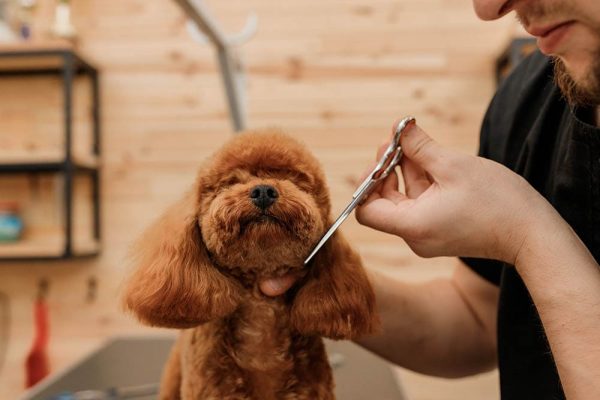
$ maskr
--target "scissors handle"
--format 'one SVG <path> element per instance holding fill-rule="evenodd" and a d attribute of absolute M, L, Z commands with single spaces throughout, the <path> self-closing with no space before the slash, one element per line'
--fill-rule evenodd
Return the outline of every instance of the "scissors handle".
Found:
<path fill-rule="evenodd" d="M 304 262 L 306 266 L 315 255 L 357 206 L 363 203 L 368 197 L 377 185 L 385 179 L 391 173 L 401 160 L 402 156 L 402 150 L 400 144 L 400 139 L 402 134 L 408 126 L 416 122 L 415 117 L 404 117 L 396 126 L 394 132 L 394 137 L 376 166 L 371 173 L 367 176 L 354 193 L 351 201 L 329 229 L 323 236 L 310 254 Z"/>

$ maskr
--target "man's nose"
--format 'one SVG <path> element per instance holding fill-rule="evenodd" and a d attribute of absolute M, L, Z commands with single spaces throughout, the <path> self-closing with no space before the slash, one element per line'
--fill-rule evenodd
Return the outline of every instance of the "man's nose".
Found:
<path fill-rule="evenodd" d="M 527 1 L 525 0 L 473 0 L 473 6 L 476 14 L 481 20 L 488 21 L 498 19 L 514 9 L 514 5 L 519 1 Z"/>

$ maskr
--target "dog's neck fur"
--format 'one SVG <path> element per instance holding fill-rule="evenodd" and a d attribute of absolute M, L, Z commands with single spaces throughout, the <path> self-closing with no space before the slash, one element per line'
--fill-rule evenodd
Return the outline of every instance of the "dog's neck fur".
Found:
<path fill-rule="evenodd" d="M 227 318 L 210 323 L 200 328 L 214 331 L 209 336 L 213 338 L 215 345 L 221 348 L 218 353 L 229 357 L 235 366 L 231 372 L 248 390 L 251 398 L 266 400 L 275 400 L 280 398 L 282 392 L 287 392 L 314 380 L 328 382 L 330 386 L 332 378 L 322 338 L 318 336 L 302 336 L 291 327 L 290 312 L 291 301 L 297 289 L 304 282 L 301 277 L 296 288 L 291 288 L 285 295 L 274 298 L 267 297 L 260 291 L 259 284 L 260 278 L 255 269 L 229 268 L 218 265 L 214 257 L 209 253 L 213 265 L 222 273 L 236 280 L 246 289 L 247 293 L 237 310 Z M 276 275 L 280 275 L 292 269 L 309 271 L 302 265 L 296 268 L 285 266 L 274 269 Z M 314 370 L 320 370 L 325 376 L 313 377 Z M 307 398 L 315 397 L 311 391 Z"/>
<path fill-rule="evenodd" d="M 257 286 L 242 303 L 239 309 L 228 318 L 214 323 L 218 333 L 217 343 L 221 343 L 224 351 L 240 369 L 241 378 L 253 394 L 253 398 L 266 400 L 279 398 L 279 394 L 302 381 L 305 371 L 314 367 L 307 363 L 319 356 L 326 363 L 326 356 L 321 337 L 304 337 L 293 331 L 289 319 L 289 305 L 284 298 L 268 298 L 260 293 Z"/>
<path fill-rule="evenodd" d="M 220 271 L 223 275 L 228 276 L 236 280 L 244 287 L 249 290 L 256 290 L 258 281 L 267 277 L 282 276 L 291 271 L 298 271 L 299 278 L 303 277 L 308 271 L 302 263 L 295 265 L 278 265 L 264 266 L 261 268 L 253 268 L 227 267 L 220 264 L 215 256 L 211 252 L 207 250 L 208 256 L 213 266 Z M 261 276 L 266 272 L 269 276 Z M 301 272 L 304 268 L 304 274 L 300 273 Z"/>
<path fill-rule="evenodd" d="M 289 355 L 291 339 L 289 319 L 289 307 L 282 298 L 270 299 L 261 294 L 258 288 L 254 288 L 243 301 L 237 311 L 223 322 L 228 331 L 225 340 L 231 340 L 231 354 L 241 368 L 249 370 L 264 371 L 276 369 L 285 369 L 286 365 L 292 366 L 292 360 L 284 357 Z"/>

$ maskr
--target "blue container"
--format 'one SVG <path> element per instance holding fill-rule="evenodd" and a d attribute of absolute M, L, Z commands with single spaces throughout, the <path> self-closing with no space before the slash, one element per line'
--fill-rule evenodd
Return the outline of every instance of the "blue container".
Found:
<path fill-rule="evenodd" d="M 0 203 L 0 242 L 13 242 L 20 239 L 23 229 L 23 222 L 19 214 L 17 203 L 7 203 Z"/>

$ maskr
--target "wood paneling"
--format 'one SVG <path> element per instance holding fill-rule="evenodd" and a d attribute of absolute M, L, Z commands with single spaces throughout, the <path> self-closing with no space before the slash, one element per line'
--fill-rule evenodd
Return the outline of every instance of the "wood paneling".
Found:
<path fill-rule="evenodd" d="M 330 185 L 336 214 L 350 197 L 357 179 L 373 157 L 377 145 L 386 138 L 393 120 L 406 114 L 416 115 L 422 127 L 443 144 L 474 153 L 481 119 L 494 88 L 493 61 L 514 30 L 512 20 L 484 24 L 475 18 L 469 0 L 351 0 L 347 1 L 205 0 L 227 31 L 240 30 L 250 10 L 259 14 L 259 33 L 241 50 L 248 73 L 248 120 L 251 128 L 278 126 L 305 141 L 323 163 Z M 32 306 L 40 277 L 50 278 L 51 360 L 54 371 L 74 361 L 109 335 L 145 330 L 118 309 L 118 287 L 125 273 L 127 247 L 141 230 L 192 183 L 199 163 L 232 135 L 213 49 L 189 39 L 184 18 L 174 2 L 137 0 L 74 0 L 74 21 L 79 31 L 78 50 L 102 70 L 103 179 L 102 186 L 104 253 L 99 259 L 58 263 L 26 263 L 0 264 L 0 290 L 11 298 L 11 335 L 6 362 L 0 376 L 0 399 L 15 399 L 23 384 L 23 362 L 32 339 Z M 60 149 L 60 116 L 57 112 L 56 80 L 32 79 L 23 90 L 20 82 L 1 79 L 0 84 L 0 155 L 26 152 L 44 154 Z M 421 260 L 415 257 L 400 239 L 366 229 L 351 219 L 342 227 L 353 244 L 360 250 L 368 266 L 400 278 L 415 281 L 449 275 L 451 259 Z M 496 374 L 451 383 L 401 372 L 407 391 L 415 399 L 451 398 L 464 399 L 497 398 Z M 45 205 L 28 208 L 37 224 L 57 219 L 54 182 L 44 182 L 37 198 Z M 29 199 L 31 182 L 5 178 L 0 181 L 0 197 Z M 54 1 L 38 0 L 35 35 L 42 41 L 51 23 Z M 86 301 L 90 276 L 99 280 L 95 302 Z M 85 125 L 78 128 L 78 148 L 86 150 Z M 77 102 L 83 122 L 86 110 L 84 92 Z"/>

